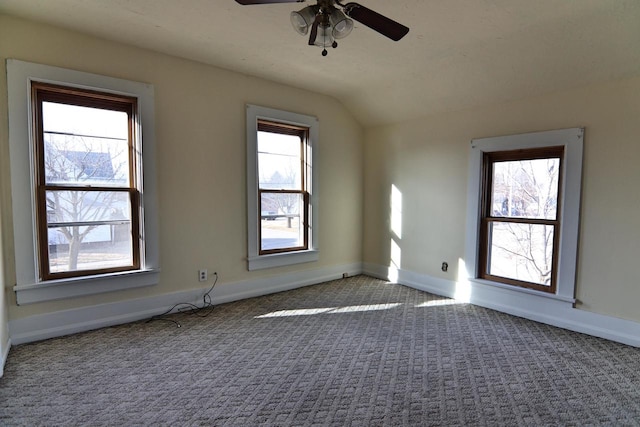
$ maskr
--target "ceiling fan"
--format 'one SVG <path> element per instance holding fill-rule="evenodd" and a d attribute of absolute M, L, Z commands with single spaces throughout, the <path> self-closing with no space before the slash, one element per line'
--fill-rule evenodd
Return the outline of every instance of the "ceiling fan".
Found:
<path fill-rule="evenodd" d="M 353 20 L 357 21 L 394 41 L 398 41 L 409 32 L 409 28 L 393 20 L 355 2 L 351 2 L 344 4 L 339 0 L 317 0 L 317 4 L 306 7 L 299 11 L 291 12 L 291 22 L 295 30 L 302 35 L 309 33 L 309 45 L 323 47 L 322 55 L 327 56 L 326 46 L 337 48 L 336 40 L 346 37 L 353 28 Z M 242 5 L 250 5 L 284 3 L 301 3 L 306 0 L 235 0 Z M 342 11 L 335 6 L 341 7 Z"/>

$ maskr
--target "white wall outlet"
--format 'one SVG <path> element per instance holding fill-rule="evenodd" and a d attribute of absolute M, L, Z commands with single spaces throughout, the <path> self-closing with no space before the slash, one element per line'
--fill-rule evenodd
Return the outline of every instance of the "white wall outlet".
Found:
<path fill-rule="evenodd" d="M 208 273 L 207 269 L 200 269 L 198 272 L 199 281 L 202 282 L 206 282 L 208 279 Z"/>

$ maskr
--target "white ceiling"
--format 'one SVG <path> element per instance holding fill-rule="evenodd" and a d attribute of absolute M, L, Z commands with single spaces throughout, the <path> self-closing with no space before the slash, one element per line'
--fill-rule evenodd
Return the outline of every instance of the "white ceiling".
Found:
<path fill-rule="evenodd" d="M 325 57 L 321 56 L 321 48 L 307 46 L 307 40 L 290 28 L 289 13 L 305 6 L 297 3 L 242 6 L 231 0 L 0 0 L 0 12 L 49 23 L 105 38 L 206 63 L 333 96 L 339 99 L 363 125 L 372 125 L 400 121 L 442 111 L 454 110 L 517 99 L 607 80 L 640 75 L 640 0 L 358 0 L 364 5 L 411 28 L 409 34 L 397 43 L 356 22 L 353 32 Z"/>

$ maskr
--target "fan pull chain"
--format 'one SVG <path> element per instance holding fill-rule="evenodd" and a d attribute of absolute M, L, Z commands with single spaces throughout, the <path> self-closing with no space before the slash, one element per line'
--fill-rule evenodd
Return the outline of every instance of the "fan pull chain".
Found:
<path fill-rule="evenodd" d="M 323 37 L 323 47 L 322 56 L 327 56 L 328 52 L 326 49 L 326 36 L 327 32 L 326 28 L 324 28 Z"/>

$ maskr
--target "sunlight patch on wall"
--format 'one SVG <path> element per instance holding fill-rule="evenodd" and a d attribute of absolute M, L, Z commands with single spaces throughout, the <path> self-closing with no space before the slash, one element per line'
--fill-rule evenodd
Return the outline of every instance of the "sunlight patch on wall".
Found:
<path fill-rule="evenodd" d="M 392 245 L 390 251 L 391 253 L 390 259 L 389 274 L 388 272 L 389 277 L 389 281 L 393 282 L 397 282 L 399 277 L 399 272 L 401 265 L 401 248 L 392 237 L 390 244 Z"/>
<path fill-rule="evenodd" d="M 391 233 L 390 246 L 390 261 L 388 275 L 388 280 L 392 282 L 397 282 L 399 278 L 399 273 L 401 266 L 401 248 L 399 243 L 402 237 L 402 194 L 398 188 L 392 183 L 390 197 L 390 229 Z"/>
<path fill-rule="evenodd" d="M 396 186 L 392 184 L 391 191 L 391 216 L 390 220 L 391 228 L 392 233 L 399 239 L 403 238 L 402 237 L 402 194 Z"/>
<path fill-rule="evenodd" d="M 466 303 L 470 302 L 472 289 L 471 288 L 471 284 L 469 280 L 470 274 L 467 270 L 465 262 L 462 258 L 458 258 L 458 281 L 456 282 L 454 296 L 455 300 L 462 303 Z"/>

